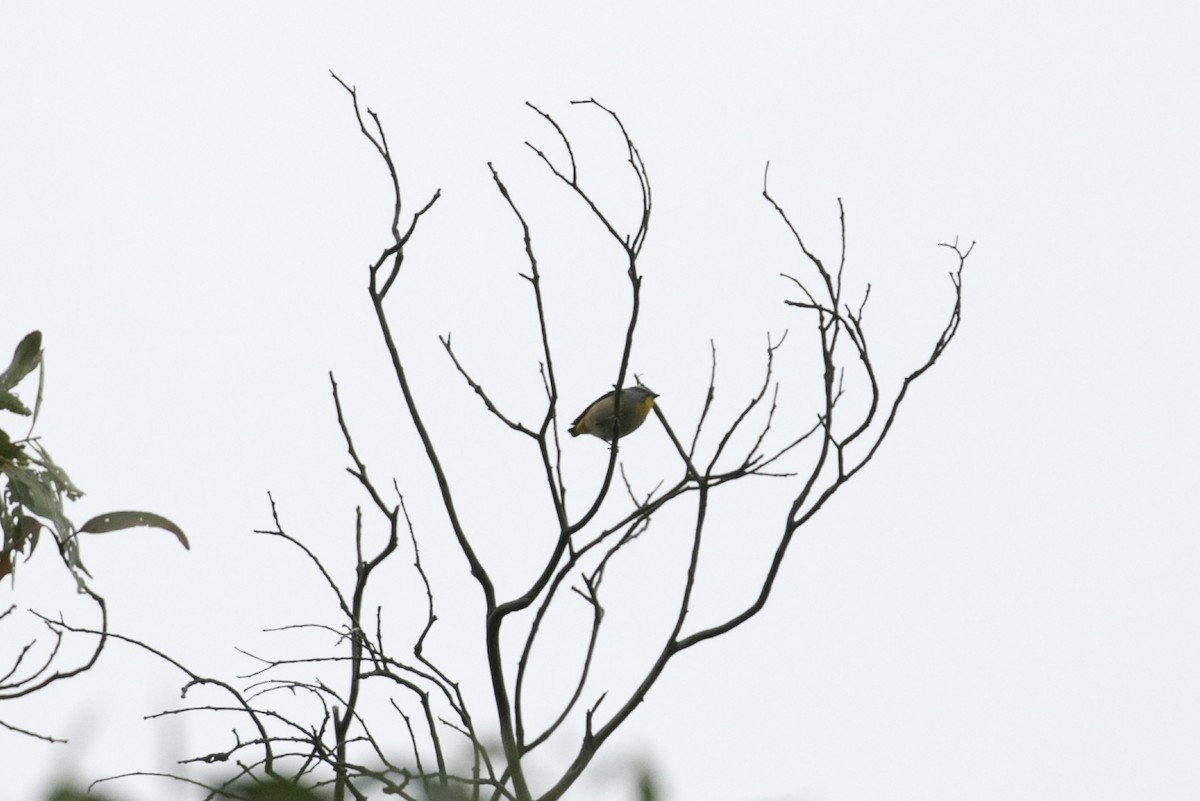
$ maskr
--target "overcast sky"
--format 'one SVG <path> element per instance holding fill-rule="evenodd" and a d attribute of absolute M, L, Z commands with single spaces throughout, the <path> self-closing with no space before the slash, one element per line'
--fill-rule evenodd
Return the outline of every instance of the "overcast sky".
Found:
<path fill-rule="evenodd" d="M 779 364 L 786 423 L 812 422 L 812 318 L 782 304 L 805 263 L 760 192 L 768 159 L 772 191 L 820 255 L 837 259 L 837 198 L 846 204 L 849 292 L 873 285 L 869 321 L 890 383 L 926 356 L 952 302 L 946 242 L 979 243 L 966 268 L 962 331 L 939 365 L 916 385 L 880 455 L 799 533 L 767 610 L 735 633 L 683 654 L 611 743 L 580 799 L 629 798 L 623 765 L 647 761 L 661 769 L 669 799 L 789 801 L 1196 798 L 1200 789 L 1200 534 L 1196 521 L 1197 272 L 1191 239 L 1200 210 L 1196 84 L 1200 22 L 1195 4 L 942 3 L 264 4 L 218 3 L 4 4 L 0 9 L 0 350 L 35 328 L 46 336 L 46 401 L 38 432 L 87 495 L 72 510 L 76 521 L 110 509 L 146 508 L 174 518 L 192 537 L 190 553 L 153 530 L 89 540 L 84 554 L 117 631 L 143 637 L 201 671 L 231 679 L 254 665 L 233 647 L 283 655 L 333 644 L 261 631 L 329 614 L 298 556 L 251 530 L 270 527 L 269 490 L 291 532 L 347 570 L 356 493 L 333 415 L 327 373 L 334 370 L 373 473 L 407 493 L 449 624 L 430 642 L 470 680 L 483 680 L 450 624 L 477 611 L 478 595 L 440 517 L 431 477 L 401 410 L 366 292 L 366 267 L 388 243 L 389 185 L 330 69 L 354 85 L 385 123 L 411 209 L 443 190 L 415 239 L 393 309 L 402 346 L 483 554 L 514 587 L 546 538 L 541 482 L 527 447 L 489 417 L 435 340 L 450 331 L 460 354 L 514 416 L 531 423 L 540 415 L 539 354 L 518 227 L 490 181 L 492 160 L 527 213 L 542 254 L 567 420 L 613 381 L 629 296 L 616 249 L 522 143 L 528 139 L 561 159 L 553 132 L 524 102 L 554 113 L 576 142 L 582 173 L 627 228 L 638 204 L 611 119 L 568 101 L 593 97 L 619 112 L 649 168 L 655 211 L 643 259 L 643 321 L 632 362 L 678 429 L 695 425 L 714 339 L 719 359 L 716 414 L 727 421 L 760 380 L 765 337 L 790 331 Z M 72 740 L 54 747 L 3 733 L 1 801 L 26 801 L 67 770 L 81 777 L 170 768 L 172 760 L 227 747 L 230 723 L 196 718 L 144 724 L 140 717 L 178 703 L 179 673 L 116 644 L 89 675 L 0 710 L 3 719 Z M 733 492 L 714 516 L 696 615 L 716 621 L 751 598 L 796 486 L 780 479 Z M 597 693 L 639 658 L 656 609 L 677 599 L 679 568 L 663 566 L 684 529 L 664 526 L 614 577 Z M 666 437 L 651 425 L 621 450 L 641 491 L 678 474 Z M 18 573 L 14 603 L 75 611 L 69 589 L 29 566 Z M 597 439 L 564 443 L 578 504 L 607 453 Z M 420 614 L 420 594 L 398 566 L 393 615 Z M 136 779 L 118 787 L 132 798 L 163 798 L 163 785 Z"/>

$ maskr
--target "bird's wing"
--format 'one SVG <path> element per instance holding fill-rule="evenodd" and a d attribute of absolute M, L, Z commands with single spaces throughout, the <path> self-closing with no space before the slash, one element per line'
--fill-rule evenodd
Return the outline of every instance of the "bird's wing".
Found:
<path fill-rule="evenodd" d="M 598 398 L 586 407 L 571 424 L 572 429 L 576 426 L 592 411 L 595 406 L 611 397 L 614 393 L 610 392 Z"/>

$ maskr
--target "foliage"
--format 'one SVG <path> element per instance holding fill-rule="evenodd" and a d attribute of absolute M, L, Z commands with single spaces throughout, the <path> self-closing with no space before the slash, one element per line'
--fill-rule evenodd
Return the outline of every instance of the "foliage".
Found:
<path fill-rule="evenodd" d="M 51 527 L 70 568 L 75 571 L 84 571 L 70 523 L 66 517 L 63 506 L 64 499 L 74 500 L 83 495 L 63 470 L 56 465 L 40 442 L 29 435 L 15 441 L 4 428 L 0 426 L 0 474 L 5 479 L 0 499 L 0 526 L 3 532 L 3 546 L 0 550 L 0 579 L 15 572 L 16 556 L 23 554 L 28 558 L 37 547 L 43 527 Z M 30 435 L 41 407 L 44 371 L 39 370 L 36 401 L 32 410 L 20 400 L 15 391 L 18 384 L 43 363 L 40 331 L 34 331 L 23 338 L 16 348 L 10 364 L 0 376 L 0 409 L 31 418 Z"/>
<path fill-rule="evenodd" d="M 32 331 L 17 346 L 10 364 L 0 376 L 0 410 L 31 418 L 29 433 L 16 440 L 0 426 L 0 474 L 5 478 L 0 498 L 0 527 L 3 533 L 3 545 L 0 551 L 0 579 L 15 573 L 18 554 L 30 558 L 37 547 L 43 528 L 51 531 L 68 566 L 80 582 L 86 573 L 75 533 L 103 533 L 140 526 L 152 526 L 171 531 L 185 548 L 189 547 L 186 535 L 177 525 L 165 518 L 148 512 L 126 511 L 112 512 L 93 517 L 76 530 L 66 514 L 63 502 L 77 500 L 83 493 L 54 461 L 40 439 L 32 436 L 43 399 L 44 362 L 41 331 Z M 36 399 L 32 410 L 20 400 L 15 388 L 35 369 L 39 369 Z"/>
<path fill-rule="evenodd" d="M 107 611 L 104 599 L 86 583 L 90 576 L 81 557 L 78 534 L 110 532 L 140 526 L 158 527 L 172 533 L 185 548 L 189 547 L 186 535 L 174 522 L 153 513 L 136 511 L 115 511 L 96 516 L 76 528 L 65 511 L 66 502 L 78 500 L 84 494 L 52 458 L 40 439 L 32 434 L 42 405 L 45 371 L 41 332 L 33 331 L 20 340 L 9 365 L 0 376 L 0 410 L 31 419 L 28 432 L 17 438 L 0 426 L 0 528 L 4 537 L 0 546 L 0 581 L 11 575 L 14 587 L 19 556 L 29 561 L 40 544 L 42 532 L 48 530 L 63 564 L 74 578 L 79 593 L 89 597 L 100 613 L 101 624 L 89 656 L 70 669 L 57 669 L 64 630 L 53 621 L 36 613 L 50 630 L 49 655 L 39 663 L 34 663 L 33 643 L 27 644 L 14 658 L 14 662 L 0 677 L 0 701 L 24 696 L 90 669 L 103 650 L 107 628 Z M 37 393 L 32 409 L 17 395 L 17 388 L 36 368 L 38 372 Z M 51 741 L 55 739 L 0 720 L 0 728 Z M 10 622 L 15 604 L 0 612 L 0 623 Z"/>

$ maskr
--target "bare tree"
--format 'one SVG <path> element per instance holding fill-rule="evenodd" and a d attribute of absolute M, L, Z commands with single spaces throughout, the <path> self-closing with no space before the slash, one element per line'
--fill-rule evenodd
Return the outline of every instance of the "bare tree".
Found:
<path fill-rule="evenodd" d="M 613 518 L 602 513 L 618 476 L 621 436 L 613 438 L 603 479 L 581 505 L 568 504 L 562 452 L 559 385 L 534 233 L 496 166 L 488 163 L 492 181 L 520 232 L 540 338 L 544 401 L 531 424 L 500 406 L 444 336 L 440 342 L 459 373 L 493 417 L 538 456 L 540 484 L 556 525 L 553 546 L 536 555 L 532 581 L 515 592 L 503 593 L 474 545 L 478 537 L 460 517 L 457 500 L 471 488 L 455 486 L 443 466 L 444 447 L 426 425 L 424 402 L 413 389 L 389 315 L 389 302 L 403 292 L 405 258 L 419 225 L 441 197 L 440 189 L 411 212 L 402 194 L 400 172 L 378 114 L 361 106 L 357 90 L 333 75 L 348 94 L 361 134 L 384 162 L 394 198 L 389 240 L 368 269 L 368 292 L 390 366 L 440 494 L 441 510 L 481 599 L 490 699 L 484 716 L 468 708 L 469 693 L 425 650 L 426 639 L 437 622 L 434 588 L 422 563 L 419 540 L 398 486 L 378 483 L 357 449 L 336 380 L 330 375 L 331 392 L 353 475 L 387 531 L 381 543 L 370 546 L 366 511 L 358 510 L 354 534 L 356 570 L 348 583 L 335 576 L 303 542 L 285 529 L 272 498 L 273 528 L 263 531 L 305 552 L 340 612 L 338 655 L 296 660 L 264 659 L 248 691 L 197 675 L 175 661 L 192 685 L 215 684 L 233 699 L 233 704 L 202 703 L 162 714 L 204 709 L 243 715 L 252 725 L 225 749 L 190 761 L 239 764 L 237 775 L 205 785 L 212 795 L 240 797 L 235 783 L 257 775 L 313 787 L 331 786 L 334 799 L 363 798 L 372 786 L 406 799 L 425 797 L 553 801 L 565 795 L 678 654 L 738 627 L 764 609 L 795 533 L 874 457 L 893 425 L 911 386 L 941 358 L 960 325 L 962 269 L 972 249 L 942 244 L 952 258 L 950 311 L 933 347 L 888 395 L 881 387 L 863 319 L 870 289 L 851 300 L 845 292 L 845 215 L 839 200 L 842 253 L 829 264 L 810 250 L 763 177 L 763 199 L 807 263 L 808 275 L 789 277 L 796 294 L 786 301 L 806 322 L 823 364 L 819 402 L 802 430 L 780 432 L 776 355 L 783 342 L 767 338 L 762 379 L 741 411 L 721 423 L 712 414 L 716 383 L 716 349 L 701 413 L 682 437 L 658 406 L 654 414 L 673 445 L 677 473 L 643 495 L 623 480 L 627 500 Z M 662 511 L 688 497 L 690 540 L 682 592 L 671 604 L 673 623 L 625 696 L 612 697 L 588 683 L 606 611 L 601 592 L 615 555 L 636 545 Z M 724 486 L 752 477 L 773 477 L 789 490 L 778 511 L 783 524 L 754 532 L 775 545 L 748 603 L 723 619 L 698 626 L 691 614 L 713 496 Z M 650 229 L 653 195 L 642 156 L 619 115 L 594 100 L 578 101 L 615 127 L 640 196 L 640 211 L 631 230 L 623 230 L 581 180 L 571 139 L 554 116 L 530 104 L 565 149 L 565 160 L 526 143 L 550 176 L 620 247 L 631 298 L 614 388 L 629 385 L 630 357 L 638 330 L 642 277 L 639 260 Z M 527 709 L 534 648 L 550 611 L 570 597 L 582 598 L 591 612 L 585 651 L 572 682 L 573 690 L 546 724 L 532 725 Z M 380 566 L 399 555 L 411 559 L 427 600 L 425 623 L 417 638 L 398 650 L 384 636 L 381 608 L 366 605 L 367 588 Z M 281 691 L 315 698 L 321 712 L 308 722 L 267 703 Z M 556 765 L 542 747 L 556 733 L 573 741 L 573 757 Z M 331 664 L 342 672 L 338 685 L 286 673 Z M 404 731 L 411 750 L 399 757 L 384 750 L 381 731 Z M 846 410 L 847 370 L 867 394 L 854 410 Z M 466 767 L 454 765 L 455 742 L 468 743 L 471 757 Z M 385 704 L 364 701 L 367 686 L 384 688 Z M 719 429 L 710 447 L 699 446 L 705 426 Z"/>

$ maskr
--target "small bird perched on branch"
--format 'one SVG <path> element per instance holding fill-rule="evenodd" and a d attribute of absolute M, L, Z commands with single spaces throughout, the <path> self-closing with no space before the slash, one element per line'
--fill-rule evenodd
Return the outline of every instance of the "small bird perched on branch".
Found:
<path fill-rule="evenodd" d="M 590 404 L 574 421 L 569 429 L 569 433 L 574 437 L 584 434 L 591 434 L 611 443 L 619 435 L 623 437 L 631 433 L 642 425 L 654 405 L 655 398 L 659 396 L 644 386 L 639 385 L 622 389 L 619 407 L 619 420 L 615 417 L 616 407 L 616 392 L 610 392 Z"/>

